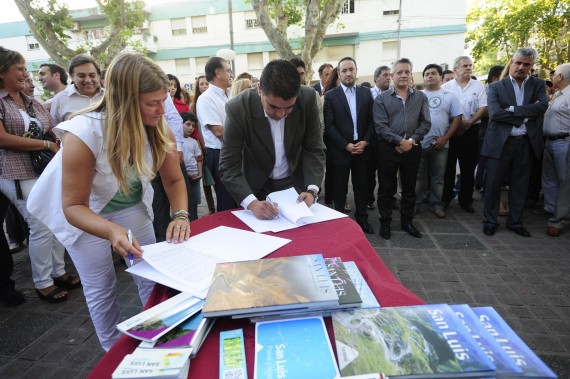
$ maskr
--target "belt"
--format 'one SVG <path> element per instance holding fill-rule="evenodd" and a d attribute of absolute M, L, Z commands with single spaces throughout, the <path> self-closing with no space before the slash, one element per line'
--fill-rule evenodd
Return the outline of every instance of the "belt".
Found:
<path fill-rule="evenodd" d="M 564 139 L 570 136 L 570 133 L 564 133 L 554 136 L 546 136 L 547 140 L 553 140 Z"/>
<path fill-rule="evenodd" d="M 509 138 L 518 140 L 523 139 L 527 139 L 528 137 L 527 133 L 522 135 L 510 135 Z"/>

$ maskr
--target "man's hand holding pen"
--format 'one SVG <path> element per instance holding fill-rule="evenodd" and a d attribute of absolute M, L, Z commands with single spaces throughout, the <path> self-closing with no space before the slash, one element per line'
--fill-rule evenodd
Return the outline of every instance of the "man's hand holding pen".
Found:
<path fill-rule="evenodd" d="M 277 203 L 272 202 L 270 198 L 267 198 L 265 201 L 255 200 L 249 204 L 248 209 L 251 210 L 258 219 L 273 219 L 277 217 L 279 212 L 278 205 Z"/>

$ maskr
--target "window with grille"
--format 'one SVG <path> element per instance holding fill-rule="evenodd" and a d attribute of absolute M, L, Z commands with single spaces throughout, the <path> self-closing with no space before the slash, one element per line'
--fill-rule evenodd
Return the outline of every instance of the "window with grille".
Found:
<path fill-rule="evenodd" d="M 341 11 L 341 14 L 351 14 L 355 13 L 355 9 L 354 0 L 346 0 L 345 5 L 344 3 L 343 7 Z"/>
<path fill-rule="evenodd" d="M 207 23 L 206 16 L 193 16 L 195 17 L 191 17 L 192 27 L 192 32 L 193 34 L 202 33 L 207 33 Z"/>
<path fill-rule="evenodd" d="M 249 11 L 251 12 L 244 12 L 245 22 L 245 27 L 246 29 L 255 28 L 259 27 L 260 25 L 259 21 L 255 12 Z"/>
<path fill-rule="evenodd" d="M 393 10 L 387 10 L 383 11 L 383 14 L 384 16 L 399 15 L 399 10 L 397 9 Z"/>
<path fill-rule="evenodd" d="M 186 35 L 187 33 L 186 26 L 186 22 L 185 18 L 178 18 L 176 19 L 171 19 L 171 25 L 172 35 L 176 36 L 177 35 Z"/>
<path fill-rule="evenodd" d="M 40 46 L 38 42 L 34 37 L 30 35 L 31 36 L 26 36 L 27 46 L 28 44 L 28 50 L 39 50 L 40 48 Z"/>

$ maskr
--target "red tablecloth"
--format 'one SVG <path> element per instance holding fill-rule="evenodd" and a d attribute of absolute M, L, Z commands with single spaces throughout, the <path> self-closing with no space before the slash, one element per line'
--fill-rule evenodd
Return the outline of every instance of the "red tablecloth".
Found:
<path fill-rule="evenodd" d="M 343 261 L 354 261 L 382 307 L 420 304 L 424 303 L 420 298 L 405 288 L 390 272 L 378 256 L 362 232 L 360 227 L 349 217 L 336 220 L 314 224 L 275 234 L 274 235 L 293 240 L 267 257 L 278 257 L 322 253 L 324 257 L 341 257 Z M 233 320 L 229 318 L 219 318 L 216 322 L 197 355 L 191 362 L 189 374 L 189 378 L 196 379 L 219 378 L 219 335 L 220 331 L 242 328 L 244 330 L 248 377 L 253 379 L 254 349 L 255 340 L 254 325 L 247 320 Z M 89 378 L 99 379 L 110 378 L 112 373 L 126 354 L 131 353 L 138 345 L 140 341 L 123 335 L 112 348 L 102 359 L 92 372 Z M 196 235 L 222 225 L 247 230 L 251 230 L 228 211 L 214 214 L 200 219 L 191 224 L 192 234 Z M 156 285 L 146 306 L 147 308 L 161 302 L 175 294 L 175 292 L 161 285 Z M 334 336 L 330 318 L 325 318 L 330 340 L 334 349 Z"/>

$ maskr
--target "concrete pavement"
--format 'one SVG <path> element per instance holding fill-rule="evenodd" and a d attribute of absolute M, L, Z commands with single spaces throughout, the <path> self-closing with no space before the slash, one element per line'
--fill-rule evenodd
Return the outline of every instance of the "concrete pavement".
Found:
<path fill-rule="evenodd" d="M 455 204 L 450 205 L 446 219 L 436 219 L 424 204 L 424 213 L 418 214 L 414 222 L 423 235 L 422 239 L 415 239 L 399 229 L 399 211 L 393 212 L 392 238 L 387 242 L 378 235 L 379 225 L 377 210 L 369 211 L 369 220 L 377 234 L 368 236 L 369 241 L 392 272 L 404 285 L 429 303 L 466 303 L 472 306 L 494 306 L 530 347 L 562 378 L 570 378 L 570 280 L 570 230 L 566 229 L 559 238 L 548 237 L 545 233 L 547 216 L 537 216 L 526 210 L 524 224 L 532 234 L 531 238 L 520 237 L 504 228 L 504 217 L 495 236 L 487 237 L 482 232 L 482 200 L 476 199 L 474 205 L 476 214 L 467 214 Z M 60 304 L 50 304 L 37 298 L 33 287 L 28 253 L 26 249 L 14 255 L 16 288 L 26 294 L 26 303 L 15 307 L 0 306 L 0 378 L 85 378 L 103 355 L 93 328 L 81 290 L 70 291 L 68 302 Z M 118 261 L 116 267 L 123 317 L 127 318 L 140 311 L 138 296 L 131 278 L 124 272 L 125 266 Z M 198 214 L 208 214 L 204 200 Z M 73 263 L 68 259 L 69 272 L 74 272 Z"/>

